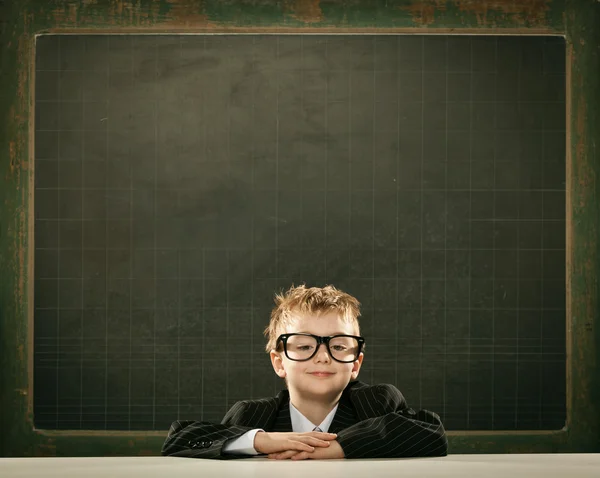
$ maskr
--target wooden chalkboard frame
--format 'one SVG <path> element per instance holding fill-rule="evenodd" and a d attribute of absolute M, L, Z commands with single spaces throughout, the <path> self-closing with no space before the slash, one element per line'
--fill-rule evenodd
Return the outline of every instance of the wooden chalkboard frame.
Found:
<path fill-rule="evenodd" d="M 263 0 L 258 7 L 248 0 L 0 0 L 0 82 L 0 260 L 0 456 L 94 456 L 159 454 L 165 432 L 41 431 L 33 427 L 33 169 L 34 65 L 36 35 L 44 33 L 211 33 L 219 32 L 330 33 L 405 33 L 557 35 L 567 38 L 567 254 L 567 424 L 562 430 L 527 432 L 450 432 L 450 453 L 600 452 L 600 346 L 599 289 L 600 251 L 598 244 L 600 221 L 599 157 L 596 146 L 600 141 L 600 4 L 595 0 L 520 1 L 508 0 L 399 0 L 386 2 L 370 0 Z"/>

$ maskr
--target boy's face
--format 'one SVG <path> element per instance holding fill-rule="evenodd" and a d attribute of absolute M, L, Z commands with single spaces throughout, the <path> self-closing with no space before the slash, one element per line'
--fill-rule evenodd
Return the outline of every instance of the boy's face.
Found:
<path fill-rule="evenodd" d="M 295 361 L 288 359 L 283 351 L 279 352 L 272 351 L 270 355 L 273 367 L 278 376 L 286 379 L 289 390 L 306 398 L 328 397 L 332 398 L 341 392 L 347 385 L 349 381 L 357 378 L 363 358 L 362 352 L 356 361 L 349 363 L 343 363 L 333 360 L 327 350 L 325 344 L 321 344 L 316 353 L 311 359 L 304 361 Z M 342 334 L 351 335 L 357 335 L 355 328 L 352 324 L 344 321 L 337 312 L 333 311 L 317 315 L 298 313 L 294 314 L 294 318 L 288 326 L 278 333 L 308 333 L 320 336 L 330 336 Z"/>

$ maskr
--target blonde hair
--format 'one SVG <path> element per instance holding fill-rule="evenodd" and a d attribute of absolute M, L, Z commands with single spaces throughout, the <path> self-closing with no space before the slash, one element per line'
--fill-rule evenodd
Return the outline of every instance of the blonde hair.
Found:
<path fill-rule="evenodd" d="M 275 294 L 275 306 L 272 310 L 269 324 L 263 333 L 268 339 L 266 346 L 267 353 L 276 349 L 276 342 L 281 328 L 292 321 L 294 312 L 317 314 L 333 311 L 337 311 L 343 320 L 353 325 L 356 330 L 356 335 L 360 334 L 358 319 L 360 315 L 360 302 L 354 297 L 330 285 L 323 287 L 315 287 L 307 288 L 304 284 L 296 287 L 292 286 L 285 294 Z"/>

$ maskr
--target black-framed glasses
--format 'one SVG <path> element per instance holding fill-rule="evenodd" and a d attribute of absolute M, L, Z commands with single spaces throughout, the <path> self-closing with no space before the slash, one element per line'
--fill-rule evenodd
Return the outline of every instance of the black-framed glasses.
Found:
<path fill-rule="evenodd" d="M 365 341 L 364 337 L 349 335 L 320 336 L 304 333 L 291 333 L 278 336 L 277 343 L 278 348 L 280 341 L 283 345 L 284 352 L 287 358 L 294 361 L 305 361 L 311 359 L 317 352 L 321 344 L 325 344 L 330 357 L 338 362 L 349 363 L 358 359 Z"/>

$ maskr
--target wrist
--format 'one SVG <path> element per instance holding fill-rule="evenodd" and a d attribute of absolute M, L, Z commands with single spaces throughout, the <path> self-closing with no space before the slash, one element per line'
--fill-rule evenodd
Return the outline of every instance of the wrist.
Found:
<path fill-rule="evenodd" d="M 262 440 L 266 434 L 267 433 L 263 431 L 265 430 L 257 430 L 254 436 L 253 441 L 253 447 L 257 452 L 262 453 L 260 449 L 261 444 Z"/>
<path fill-rule="evenodd" d="M 336 448 L 336 454 L 337 454 L 339 458 L 345 458 L 345 454 L 340 444 L 337 440 L 334 440 L 335 445 L 334 446 L 335 450 Z"/>
<path fill-rule="evenodd" d="M 319 454 L 318 458 L 327 458 L 332 459 L 341 458 L 345 458 L 346 456 L 342 447 L 337 440 L 330 440 L 328 448 L 317 448 L 313 453 Z"/>

